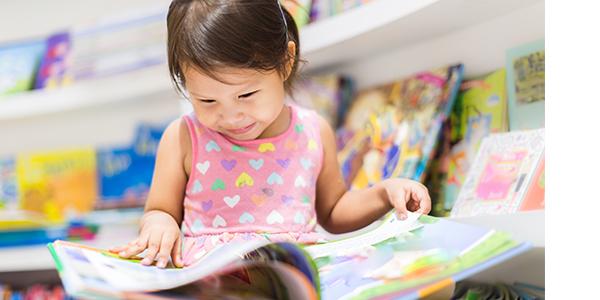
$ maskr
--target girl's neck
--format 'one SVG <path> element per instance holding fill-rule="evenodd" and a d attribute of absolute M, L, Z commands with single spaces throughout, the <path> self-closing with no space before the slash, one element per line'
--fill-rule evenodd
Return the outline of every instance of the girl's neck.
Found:
<path fill-rule="evenodd" d="M 281 111 L 278 116 L 261 134 L 257 139 L 261 139 L 274 137 L 284 133 L 288 128 L 292 124 L 290 124 L 292 119 L 291 114 L 291 109 L 288 105 L 284 105 Z"/>

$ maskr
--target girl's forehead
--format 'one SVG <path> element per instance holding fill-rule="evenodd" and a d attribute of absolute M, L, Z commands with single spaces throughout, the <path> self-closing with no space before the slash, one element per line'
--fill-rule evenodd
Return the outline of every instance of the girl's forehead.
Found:
<path fill-rule="evenodd" d="M 217 81 L 229 85 L 244 85 L 252 82 L 261 80 L 275 71 L 261 71 L 253 69 L 237 68 L 228 67 L 226 68 L 220 68 L 213 70 L 209 73 L 196 68 L 186 67 L 184 70 L 184 76 L 188 82 L 197 80 L 206 82 Z"/>

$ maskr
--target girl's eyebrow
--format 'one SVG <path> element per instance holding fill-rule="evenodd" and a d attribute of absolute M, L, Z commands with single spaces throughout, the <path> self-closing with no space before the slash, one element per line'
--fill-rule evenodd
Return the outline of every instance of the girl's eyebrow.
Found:
<path fill-rule="evenodd" d="M 234 94 L 238 95 L 251 93 L 257 90 L 258 89 L 257 85 L 259 85 L 260 81 L 256 80 L 252 80 L 242 86 L 244 87 L 240 89 Z M 199 99 L 210 100 L 217 99 L 214 97 L 206 97 L 202 95 L 196 94 L 190 91 L 188 91 L 189 94 L 194 97 Z"/>

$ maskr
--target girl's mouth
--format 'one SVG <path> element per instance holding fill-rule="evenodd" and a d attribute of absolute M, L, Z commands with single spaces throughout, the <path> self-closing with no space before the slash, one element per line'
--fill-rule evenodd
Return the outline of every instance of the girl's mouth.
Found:
<path fill-rule="evenodd" d="M 227 131 L 236 135 L 240 135 L 248 132 L 255 126 L 256 122 L 253 123 L 245 127 L 234 129 L 227 129 Z"/>

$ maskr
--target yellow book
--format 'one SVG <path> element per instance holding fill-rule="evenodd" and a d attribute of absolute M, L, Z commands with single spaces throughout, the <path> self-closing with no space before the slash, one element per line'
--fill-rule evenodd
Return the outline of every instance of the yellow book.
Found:
<path fill-rule="evenodd" d="M 68 213 L 85 213 L 92 209 L 97 196 L 97 183 L 95 150 L 91 148 L 84 148 L 80 149 L 42 153 L 18 155 L 16 164 L 17 182 L 20 198 L 20 209 L 44 213 L 51 220 L 62 220 Z"/>

